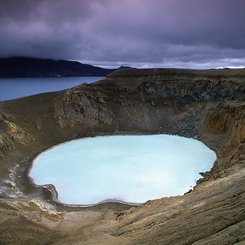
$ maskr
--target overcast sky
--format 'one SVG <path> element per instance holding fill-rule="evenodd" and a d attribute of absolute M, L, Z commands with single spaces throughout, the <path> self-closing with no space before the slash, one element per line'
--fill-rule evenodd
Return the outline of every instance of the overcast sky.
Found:
<path fill-rule="evenodd" d="M 0 0 L 0 57 L 17 56 L 26 56 L 48 58 L 78 60 L 82 62 L 102 66 L 111 66 L 128 65 L 138 67 L 177 67 L 200 68 L 236 67 L 245 66 L 245 0 Z"/>

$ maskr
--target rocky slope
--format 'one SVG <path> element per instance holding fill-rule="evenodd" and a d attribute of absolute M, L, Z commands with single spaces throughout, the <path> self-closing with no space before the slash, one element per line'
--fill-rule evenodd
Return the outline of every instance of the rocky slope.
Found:
<path fill-rule="evenodd" d="M 42 94 L 0 103 L 0 189 L 1 187 L 0 212 L 1 222 L 0 243 L 5 244 L 242 244 L 245 240 L 245 184 L 245 70 L 218 70 L 202 71 L 171 69 L 131 70 L 114 72 L 105 79 L 94 84 L 84 84 L 65 91 Z M 198 138 L 216 151 L 218 158 L 212 170 L 203 174 L 204 178 L 198 181 L 197 187 L 191 192 L 183 196 L 167 198 L 150 201 L 139 207 L 131 207 L 126 205 L 109 203 L 90 208 L 79 208 L 65 207 L 53 202 L 49 190 L 31 185 L 26 175 L 32 160 L 38 153 L 56 144 L 75 138 L 108 134 L 128 134 L 131 133 L 166 133 Z"/>

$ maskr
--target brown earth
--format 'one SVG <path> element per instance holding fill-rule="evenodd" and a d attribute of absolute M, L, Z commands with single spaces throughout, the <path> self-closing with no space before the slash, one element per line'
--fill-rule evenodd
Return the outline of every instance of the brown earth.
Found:
<path fill-rule="evenodd" d="M 245 70 L 215 70 L 203 71 L 172 69 L 153 69 L 137 70 L 132 69 L 114 72 L 105 79 L 94 84 L 83 84 L 68 90 L 37 95 L 9 101 L 0 101 L 0 244 L 245 244 L 245 80 Z M 200 139 L 216 152 L 218 158 L 210 172 L 203 173 L 204 178 L 200 180 L 194 190 L 183 196 L 165 198 L 149 201 L 137 208 L 125 204 L 107 203 L 88 208 L 66 207 L 52 200 L 50 186 L 44 188 L 33 186 L 27 176 L 33 158 L 42 151 L 54 145 L 73 139 L 82 137 L 112 134 L 145 134 L 160 133 L 176 134 Z"/>

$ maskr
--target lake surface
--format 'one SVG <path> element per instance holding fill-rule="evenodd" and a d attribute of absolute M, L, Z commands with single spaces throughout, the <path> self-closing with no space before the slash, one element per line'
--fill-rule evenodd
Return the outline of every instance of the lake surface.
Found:
<path fill-rule="evenodd" d="M 128 136 L 109 136 L 90 138 L 85 138 L 68 142 L 54 147 L 40 154 L 34 161 L 29 174 L 35 184 L 40 185 L 53 184 L 58 192 L 58 201 L 68 204 L 80 204 L 85 205 L 94 204 L 105 201 L 109 199 L 133 203 L 141 203 L 150 199 L 183 194 L 189 190 L 201 176 L 199 173 L 210 170 L 216 158 L 216 154 L 204 144 L 197 140 L 177 136 L 167 135 L 145 135 L 135 136 L 132 135 Z"/>
<path fill-rule="evenodd" d="M 0 100 L 8 100 L 40 93 L 56 91 L 65 89 L 73 87 L 85 82 L 90 83 L 103 79 L 105 77 L 53 77 L 49 78 L 0 78 Z"/>

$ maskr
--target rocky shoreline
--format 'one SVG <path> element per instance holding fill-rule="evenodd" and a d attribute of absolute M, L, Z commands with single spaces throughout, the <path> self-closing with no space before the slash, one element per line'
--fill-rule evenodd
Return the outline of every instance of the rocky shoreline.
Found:
<path fill-rule="evenodd" d="M 106 79 L 93 84 L 83 84 L 68 90 L 37 95 L 0 103 L 0 183 L 1 197 L 0 202 L 1 232 L 0 243 L 7 244 L 99 244 L 132 244 L 163 244 L 238 244 L 245 240 L 244 184 L 245 144 L 245 69 L 201 71 L 170 69 L 137 70 L 131 69 L 118 71 L 109 75 Z M 113 134 L 133 134 L 163 133 L 180 135 L 199 139 L 216 152 L 218 158 L 211 171 L 203 174 L 204 178 L 198 182 L 193 191 L 183 196 L 167 198 L 150 201 L 138 207 L 131 207 L 125 204 L 105 203 L 89 208 L 66 207 L 53 201 L 49 190 L 33 186 L 26 177 L 33 159 L 41 152 L 55 145 L 77 138 Z M 17 223 L 22 222 L 21 232 Z M 200 219 L 205 223 L 199 225 Z M 46 239 L 40 240 L 44 235 Z"/>

